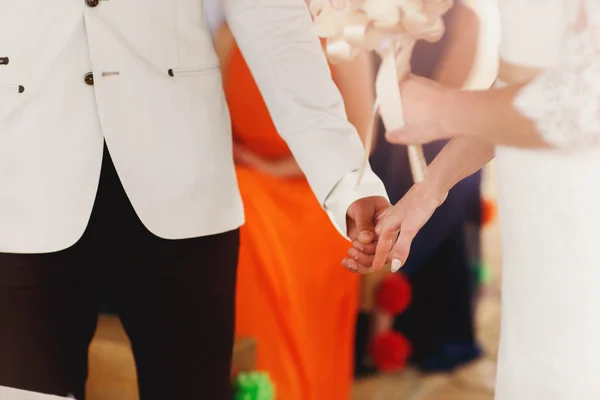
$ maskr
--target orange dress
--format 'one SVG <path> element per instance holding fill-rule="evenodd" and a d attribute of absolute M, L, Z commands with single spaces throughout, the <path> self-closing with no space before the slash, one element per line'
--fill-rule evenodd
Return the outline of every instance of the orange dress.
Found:
<path fill-rule="evenodd" d="M 241 229 L 241 241 L 238 277 L 236 331 L 237 336 L 252 336 L 258 340 L 258 370 L 268 371 L 275 384 L 278 400 L 348 400 L 350 396 L 353 366 L 353 349 L 356 315 L 358 307 L 359 277 L 346 271 L 340 264 L 350 244 L 339 235 L 322 209 L 304 178 L 277 178 L 244 166 L 237 166 L 238 180 L 245 207 L 246 223 Z M 279 137 L 256 85 L 237 47 L 233 52 L 225 72 L 225 87 L 235 138 L 249 149 L 263 156 L 276 158 L 291 155 L 286 143 Z"/>

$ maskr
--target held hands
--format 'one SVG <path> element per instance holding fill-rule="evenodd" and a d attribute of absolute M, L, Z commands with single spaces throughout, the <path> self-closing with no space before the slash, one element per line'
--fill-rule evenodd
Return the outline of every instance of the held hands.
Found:
<path fill-rule="evenodd" d="M 394 207 L 386 207 L 383 200 L 378 211 L 372 214 L 375 218 L 375 234 L 364 233 L 352 236 L 353 246 L 348 252 L 349 257 L 344 259 L 343 264 L 346 268 L 363 273 L 370 273 L 383 268 L 385 264 L 392 262 L 392 271 L 396 271 L 404 264 L 408 256 L 413 239 L 439 206 L 446 200 L 447 193 L 441 191 L 438 186 L 433 183 L 425 181 L 414 185 L 404 197 Z M 363 206 L 359 204 L 353 211 L 360 210 L 361 216 L 365 216 L 377 206 L 373 204 Z M 372 226 L 365 217 L 362 221 L 363 232 L 369 232 Z M 350 208 L 348 214 L 350 219 L 351 211 L 356 202 Z"/>
<path fill-rule="evenodd" d="M 371 268 L 374 258 L 377 237 L 375 229 L 375 224 L 378 217 L 392 207 L 386 198 L 377 196 L 373 196 L 360 199 L 351 204 L 347 213 L 347 230 L 348 236 L 353 243 L 353 247 L 348 252 L 348 257 L 343 259 L 342 265 L 353 272 L 368 273 L 375 271 Z"/>
<path fill-rule="evenodd" d="M 435 184 L 426 181 L 415 184 L 397 204 L 380 215 L 377 220 L 376 231 L 379 238 L 377 245 L 372 268 L 377 269 L 382 268 L 387 262 L 391 261 L 392 272 L 396 272 L 404 264 L 408 257 L 413 239 L 431 217 L 436 209 L 444 202 L 447 196 L 447 192 L 441 192 Z"/>

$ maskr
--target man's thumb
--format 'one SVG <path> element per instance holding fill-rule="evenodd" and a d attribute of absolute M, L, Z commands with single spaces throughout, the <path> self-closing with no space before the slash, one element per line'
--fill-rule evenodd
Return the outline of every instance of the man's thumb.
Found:
<path fill-rule="evenodd" d="M 355 220 L 357 232 L 357 239 L 360 243 L 365 244 L 372 243 L 375 237 L 374 230 L 374 217 L 373 212 L 369 213 L 364 207 L 357 207 L 355 215 Z"/>

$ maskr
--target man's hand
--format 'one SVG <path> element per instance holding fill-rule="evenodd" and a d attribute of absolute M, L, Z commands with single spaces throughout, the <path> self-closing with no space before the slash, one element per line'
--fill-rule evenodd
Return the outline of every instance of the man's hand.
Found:
<path fill-rule="evenodd" d="M 348 252 L 348 257 L 341 262 L 345 267 L 354 272 L 367 273 L 373 272 L 372 265 L 376 247 L 376 242 L 377 236 L 375 232 L 375 222 L 379 215 L 392 206 L 386 198 L 375 196 L 360 199 L 351 204 L 347 213 L 347 223 L 348 237 L 353 241 L 353 246 Z"/>
<path fill-rule="evenodd" d="M 413 239 L 433 214 L 436 209 L 444 202 L 447 196 L 447 192 L 443 192 L 436 186 L 428 182 L 422 182 L 414 185 L 404 197 L 394 206 L 386 210 L 377 216 L 376 233 L 378 240 L 375 254 L 372 264 L 372 270 L 381 269 L 387 262 L 392 261 L 392 272 L 397 271 L 404 263 L 408 257 Z"/>

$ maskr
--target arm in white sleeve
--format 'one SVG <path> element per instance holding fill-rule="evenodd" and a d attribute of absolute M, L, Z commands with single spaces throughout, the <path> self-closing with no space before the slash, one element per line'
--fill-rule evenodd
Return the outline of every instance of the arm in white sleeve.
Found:
<path fill-rule="evenodd" d="M 561 59 L 558 67 L 545 72 L 521 90 L 515 99 L 514 105 L 519 112 L 533 122 L 544 141 L 556 147 L 566 149 L 594 146 L 600 145 L 600 0 L 565 0 L 565 10 L 572 10 L 571 15 L 566 17 L 567 22 L 563 37 Z"/>
<path fill-rule="evenodd" d="M 346 236 L 346 212 L 349 205 L 357 199 L 371 195 L 386 196 L 384 186 L 371 170 L 367 172 L 360 186 L 356 188 L 356 171 L 360 168 L 364 151 L 361 141 L 354 127 L 348 122 L 342 98 L 332 79 L 330 70 L 318 38 L 311 31 L 312 21 L 305 0 L 224 0 L 226 18 L 238 45 L 251 71 L 278 131 L 288 145 L 320 203 L 325 207 L 337 228 Z"/>

